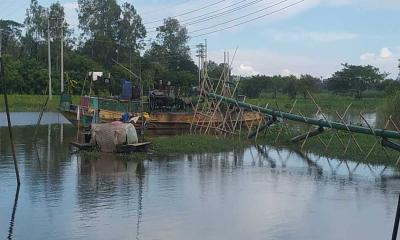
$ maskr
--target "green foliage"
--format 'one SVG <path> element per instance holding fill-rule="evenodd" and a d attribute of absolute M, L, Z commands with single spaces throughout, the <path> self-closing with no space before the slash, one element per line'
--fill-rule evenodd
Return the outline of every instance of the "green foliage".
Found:
<path fill-rule="evenodd" d="M 368 89 L 375 89 L 379 87 L 379 86 L 388 75 L 385 73 L 380 73 L 379 69 L 370 65 L 366 66 L 360 66 L 345 64 L 343 64 L 343 69 L 337 72 L 329 79 L 327 83 L 328 89 L 337 92 L 345 92 L 350 90 L 355 92 L 355 98 L 362 98 L 362 92 Z"/>
<path fill-rule="evenodd" d="M 350 103 L 352 104 L 350 110 L 357 114 L 361 111 L 364 112 L 377 112 L 381 108 L 385 101 L 385 98 L 379 97 L 370 98 L 356 99 L 350 96 L 344 96 L 335 94 L 327 93 L 313 93 L 313 95 L 319 105 L 325 113 L 330 114 L 336 117 L 336 111 L 343 113 Z M 268 105 L 274 109 L 289 112 L 292 108 L 294 101 L 293 99 L 286 95 L 279 95 L 274 99 L 272 95 L 264 98 L 252 99 L 248 99 L 246 102 L 260 106 L 264 106 Z M 298 98 L 294 109 L 294 112 L 300 111 L 301 113 L 311 117 L 318 110 L 313 102 L 310 98 L 305 99 L 302 97 Z"/>
<path fill-rule="evenodd" d="M 400 107 L 399 109 L 400 103 L 400 91 L 397 91 L 394 95 L 389 97 L 386 101 L 384 109 L 384 111 L 387 116 L 391 115 L 395 120 L 398 124 L 399 128 L 400 126 Z"/>
<path fill-rule="evenodd" d="M 398 91 L 400 91 L 400 81 L 390 80 L 392 79 L 388 79 L 383 81 L 382 86 L 383 90 L 389 95 L 393 95 Z"/>
<path fill-rule="evenodd" d="M 307 98 L 308 94 L 308 92 L 313 92 L 318 89 L 320 89 L 322 88 L 322 84 L 320 80 L 320 79 L 314 77 L 308 74 L 304 75 L 301 75 L 301 76 L 298 81 L 298 90 L 302 93 L 304 98 Z"/>
<path fill-rule="evenodd" d="M 301 92 L 305 98 L 308 90 L 311 92 L 322 88 L 322 84 L 320 80 L 310 75 L 303 75 L 299 78 L 293 75 L 289 76 L 272 76 L 258 75 L 242 80 L 240 87 L 241 93 L 251 98 L 258 98 L 261 93 L 273 93 L 274 98 L 280 93 L 285 93 L 292 98 L 296 98 L 297 94 Z"/>

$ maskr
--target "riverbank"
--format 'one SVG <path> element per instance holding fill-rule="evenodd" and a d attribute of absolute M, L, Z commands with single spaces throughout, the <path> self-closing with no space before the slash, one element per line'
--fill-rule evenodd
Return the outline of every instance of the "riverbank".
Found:
<path fill-rule="evenodd" d="M 8 95 L 8 99 L 9 107 L 11 112 L 40 112 L 42 107 L 46 100 L 47 96 L 43 95 Z M 47 107 L 47 111 L 53 111 L 57 113 L 60 100 L 60 95 L 53 95 L 52 100 L 49 100 Z M 0 112 L 5 112 L 4 98 L 0 96 Z M 79 96 L 73 96 L 73 102 L 79 102 Z"/>

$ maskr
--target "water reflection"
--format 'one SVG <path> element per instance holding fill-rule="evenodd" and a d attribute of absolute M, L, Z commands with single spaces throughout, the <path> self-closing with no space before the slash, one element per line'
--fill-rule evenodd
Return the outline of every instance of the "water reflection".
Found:
<path fill-rule="evenodd" d="M 15 218 L 17 207 L 19 195 L 20 187 L 20 185 L 17 185 L 14 201 L 14 204 L 12 210 L 11 219 L 9 225 L 8 234 L 7 239 L 9 240 L 13 239 L 13 234 L 14 228 Z"/>
<path fill-rule="evenodd" d="M 376 113 L 362 113 L 365 119 L 371 127 L 375 128 L 379 127 L 383 127 L 384 124 L 382 116 L 379 114 L 375 112 Z M 353 112 L 351 111 L 346 114 L 343 119 L 345 123 L 350 124 L 357 125 L 361 125 L 365 127 L 369 127 L 361 117 L 359 112 Z M 312 117 L 319 119 L 325 119 L 325 116 L 327 120 L 332 121 L 341 122 L 341 121 L 340 117 L 335 114 L 324 114 L 318 113 L 320 114 L 316 114 Z M 338 113 L 341 114 L 343 113 Z"/>
<path fill-rule="evenodd" d="M 263 239 L 374 239 L 390 238 L 400 183 L 398 170 L 383 165 L 377 166 L 359 164 L 346 160 L 340 160 L 278 148 L 260 145 L 248 149 L 216 154 L 212 153 L 175 156 L 153 156 L 143 161 L 128 161 L 124 156 L 104 155 L 85 155 L 74 153 L 67 144 L 75 138 L 75 132 L 71 125 L 52 124 L 39 127 L 37 144 L 25 136 L 33 135 L 34 127 L 16 127 L 15 132 L 17 155 L 21 168 L 22 185 L 20 191 L 15 192 L 15 178 L 10 150 L 7 141 L 6 129 L 0 128 L 0 193 L 0 213 L 12 212 L 11 217 L 7 214 L 0 215 L 0 235 L 9 239 L 42 239 L 44 235 L 49 239 Z"/>

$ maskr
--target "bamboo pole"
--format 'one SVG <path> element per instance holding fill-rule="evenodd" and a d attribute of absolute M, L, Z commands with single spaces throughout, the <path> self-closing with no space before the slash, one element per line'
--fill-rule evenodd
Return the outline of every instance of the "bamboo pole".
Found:
<path fill-rule="evenodd" d="M 3 58 L 1 52 L 1 47 L 2 43 L 1 38 L 2 40 L 2 33 L 0 36 L 0 75 L 3 82 L 3 89 L 4 99 L 6 110 L 7 119 L 9 134 L 13 158 L 16 177 L 18 186 L 20 185 L 20 179 L 18 165 L 16 155 L 15 145 L 14 145 L 12 129 L 11 120 L 9 110 L 7 94 L 7 85 L 4 73 L 4 65 Z"/>

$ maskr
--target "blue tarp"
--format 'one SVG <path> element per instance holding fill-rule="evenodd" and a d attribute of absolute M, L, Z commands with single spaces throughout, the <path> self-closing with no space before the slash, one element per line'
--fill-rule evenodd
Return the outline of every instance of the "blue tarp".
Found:
<path fill-rule="evenodd" d="M 132 83 L 129 81 L 125 80 L 123 83 L 122 89 L 122 93 L 121 98 L 123 100 L 131 100 L 132 98 Z"/>

